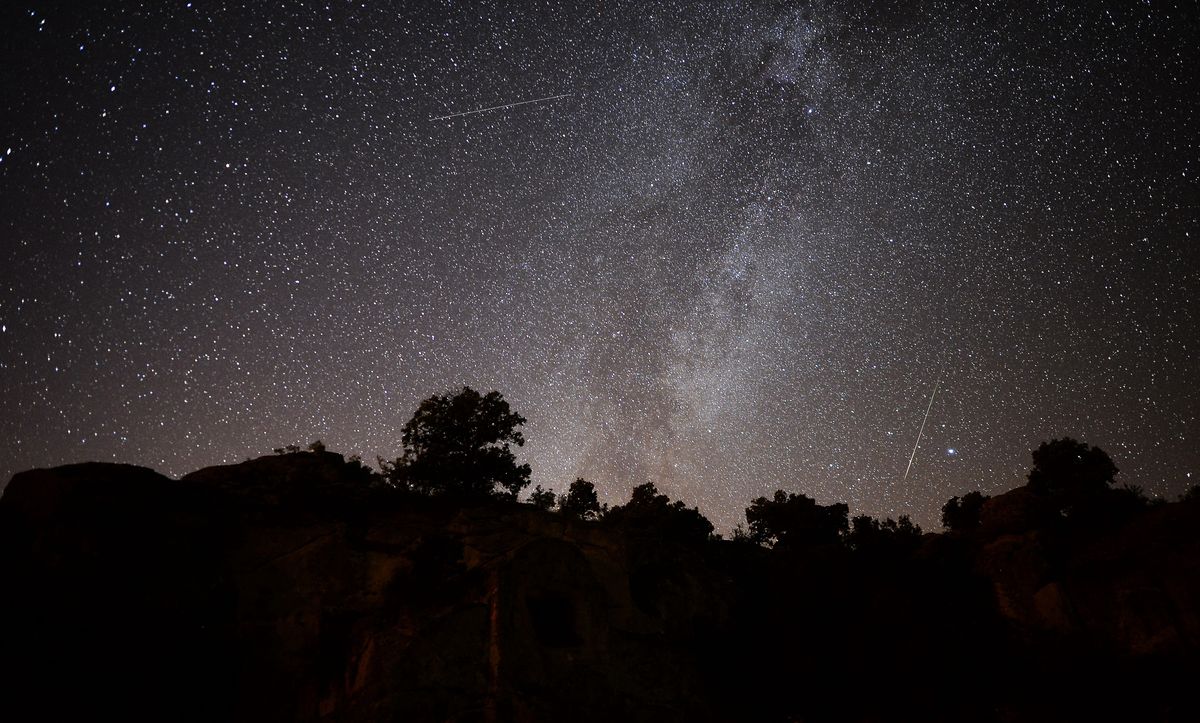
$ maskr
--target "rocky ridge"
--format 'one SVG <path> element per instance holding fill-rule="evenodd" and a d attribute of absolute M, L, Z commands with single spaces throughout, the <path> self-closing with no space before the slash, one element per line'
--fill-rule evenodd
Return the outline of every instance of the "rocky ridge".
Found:
<path fill-rule="evenodd" d="M 1200 503 L 1158 506 L 1113 529 L 1074 534 L 1046 526 L 1022 489 L 988 500 L 980 530 L 970 535 L 927 535 L 918 551 L 902 559 L 867 559 L 833 547 L 783 554 L 732 541 L 692 544 L 598 523 L 585 523 L 516 503 L 463 504 L 372 489 L 359 468 L 334 453 L 281 455 L 200 470 L 174 481 L 141 466 L 86 464 L 18 473 L 0 499 L 0 554 L 8 581 L 3 610 L 5 704 L 9 711 L 36 709 L 38 718 L 120 711 L 127 718 L 206 720 L 409 720 L 426 721 L 894 719 L 1057 719 L 1124 710 L 1152 719 L 1186 719 L 1196 706 L 1173 682 L 1195 675 L 1200 638 Z"/>

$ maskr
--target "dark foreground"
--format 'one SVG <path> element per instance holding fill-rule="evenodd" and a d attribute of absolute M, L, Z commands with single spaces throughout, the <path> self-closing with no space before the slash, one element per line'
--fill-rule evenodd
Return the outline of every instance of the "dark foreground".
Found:
<path fill-rule="evenodd" d="M 886 720 L 1200 720 L 1200 500 L 1160 505 L 1123 519 L 1082 527 L 1031 521 L 1024 488 L 988 501 L 981 528 L 969 534 L 926 535 L 916 549 L 848 550 L 839 546 L 770 551 L 745 542 L 680 540 L 664 529 L 579 522 L 523 505 L 492 502 L 473 506 L 371 490 L 337 454 L 271 456 L 236 466 L 204 469 L 175 482 L 142 467 L 90 464 L 27 472 L 14 477 L 0 502 L 0 562 L 4 567 L 0 615 L 0 715 L 2 719 L 526 721 Z"/>

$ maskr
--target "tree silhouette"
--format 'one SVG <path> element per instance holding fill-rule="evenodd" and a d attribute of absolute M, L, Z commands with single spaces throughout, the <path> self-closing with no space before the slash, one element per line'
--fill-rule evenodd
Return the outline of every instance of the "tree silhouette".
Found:
<path fill-rule="evenodd" d="M 1045 442 L 1032 452 L 1033 466 L 1028 476 L 1029 487 L 1035 492 L 1050 500 L 1053 507 L 1066 517 L 1089 509 L 1102 499 L 1110 489 L 1118 470 L 1105 451 L 1070 438 L 1064 438 Z"/>
<path fill-rule="evenodd" d="M 653 483 L 648 482 L 634 488 L 629 501 L 625 505 L 614 507 L 604 516 L 604 520 L 639 534 L 649 534 L 689 542 L 706 541 L 714 530 L 712 523 L 699 512 L 698 508 L 689 508 L 681 501 L 671 501 L 667 495 L 661 494 Z"/>
<path fill-rule="evenodd" d="M 754 500 L 745 512 L 751 539 L 761 544 L 782 547 L 837 543 L 848 530 L 848 505 L 841 503 L 825 506 L 819 505 L 812 499 L 802 494 L 791 494 L 778 489 L 772 499 L 761 497 Z"/>
<path fill-rule="evenodd" d="M 942 509 L 942 524 L 946 529 L 957 532 L 963 532 L 977 528 L 980 523 L 980 516 L 983 505 L 990 497 L 984 495 L 978 491 L 972 491 L 960 498 L 956 496 L 947 501 Z"/>
<path fill-rule="evenodd" d="M 384 469 L 390 483 L 399 488 L 429 494 L 448 494 L 474 498 L 492 496 L 515 500 L 518 493 L 529 484 L 530 468 L 528 464 L 517 465 L 510 445 L 522 446 L 525 440 L 518 429 L 526 420 L 512 411 L 500 393 L 495 391 L 483 395 L 469 387 L 463 387 L 458 393 L 432 396 L 423 401 L 412 418 L 402 429 L 403 455 Z"/>
<path fill-rule="evenodd" d="M 556 494 L 551 490 L 545 489 L 540 485 L 536 485 L 530 496 L 529 503 L 541 510 L 548 511 L 552 509 L 556 502 Z"/>
<path fill-rule="evenodd" d="M 920 541 L 922 533 L 921 528 L 912 522 L 908 515 L 901 515 L 897 521 L 890 518 L 880 521 L 866 515 L 853 517 L 850 530 L 846 537 L 847 544 L 856 551 L 865 552 L 897 551 L 906 552 L 916 548 Z"/>
<path fill-rule="evenodd" d="M 571 483 L 566 495 L 562 496 L 559 501 L 559 508 L 562 513 L 581 520 L 589 520 L 596 519 L 600 514 L 601 508 L 596 490 L 592 483 L 580 478 Z"/>

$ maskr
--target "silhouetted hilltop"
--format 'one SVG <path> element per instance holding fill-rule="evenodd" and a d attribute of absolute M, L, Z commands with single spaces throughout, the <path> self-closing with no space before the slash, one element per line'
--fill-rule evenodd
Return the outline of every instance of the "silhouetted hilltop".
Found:
<path fill-rule="evenodd" d="M 688 509 L 644 488 L 640 500 L 594 522 L 503 499 L 417 495 L 383 485 L 361 465 L 320 449 L 200 470 L 174 481 L 142 467 L 89 463 L 17 474 L 0 499 L 0 560 L 5 571 L 2 714 L 6 720 L 104 716 L 162 720 L 378 720 L 453 721 L 934 720 L 1193 719 L 1198 709 L 1191 689 L 1200 656 L 1200 500 L 1152 506 L 1091 525 L 1068 525 L 1045 515 L 1046 495 L 1026 487 L 983 501 L 977 527 L 940 535 L 908 536 L 886 526 L 859 524 L 855 546 L 813 535 L 805 544 L 763 546 L 746 537 L 726 541 L 706 536 Z M 779 502 L 797 509 L 801 499 L 784 496 Z"/>

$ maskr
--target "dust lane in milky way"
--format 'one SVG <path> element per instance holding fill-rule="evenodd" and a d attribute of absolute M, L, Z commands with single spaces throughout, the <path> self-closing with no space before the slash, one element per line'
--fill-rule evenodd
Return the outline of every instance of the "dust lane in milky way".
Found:
<path fill-rule="evenodd" d="M 319 438 L 344 453 L 396 455 L 400 428 L 423 397 L 463 384 L 501 391 L 529 421 L 524 452 L 538 483 L 560 489 L 582 475 L 614 503 L 647 479 L 729 529 L 752 498 L 782 487 L 874 515 L 906 513 L 934 528 L 944 499 L 975 488 L 991 494 L 1020 484 L 1037 442 L 1069 433 L 1106 449 L 1122 469 L 1120 479 L 1172 496 L 1198 480 L 1197 317 L 1197 13 L 1191 4 L 1092 3 L 1017 13 L 987 5 L 922 3 L 866 9 L 861 3 L 377 3 L 282 9 L 229 1 L 71 6 L 53 2 L 7 12 L 0 173 L 0 404 L 0 473 L 84 459 L 132 461 L 176 474 Z M 908 478 L 900 485 L 930 387 L 943 381 Z"/>

